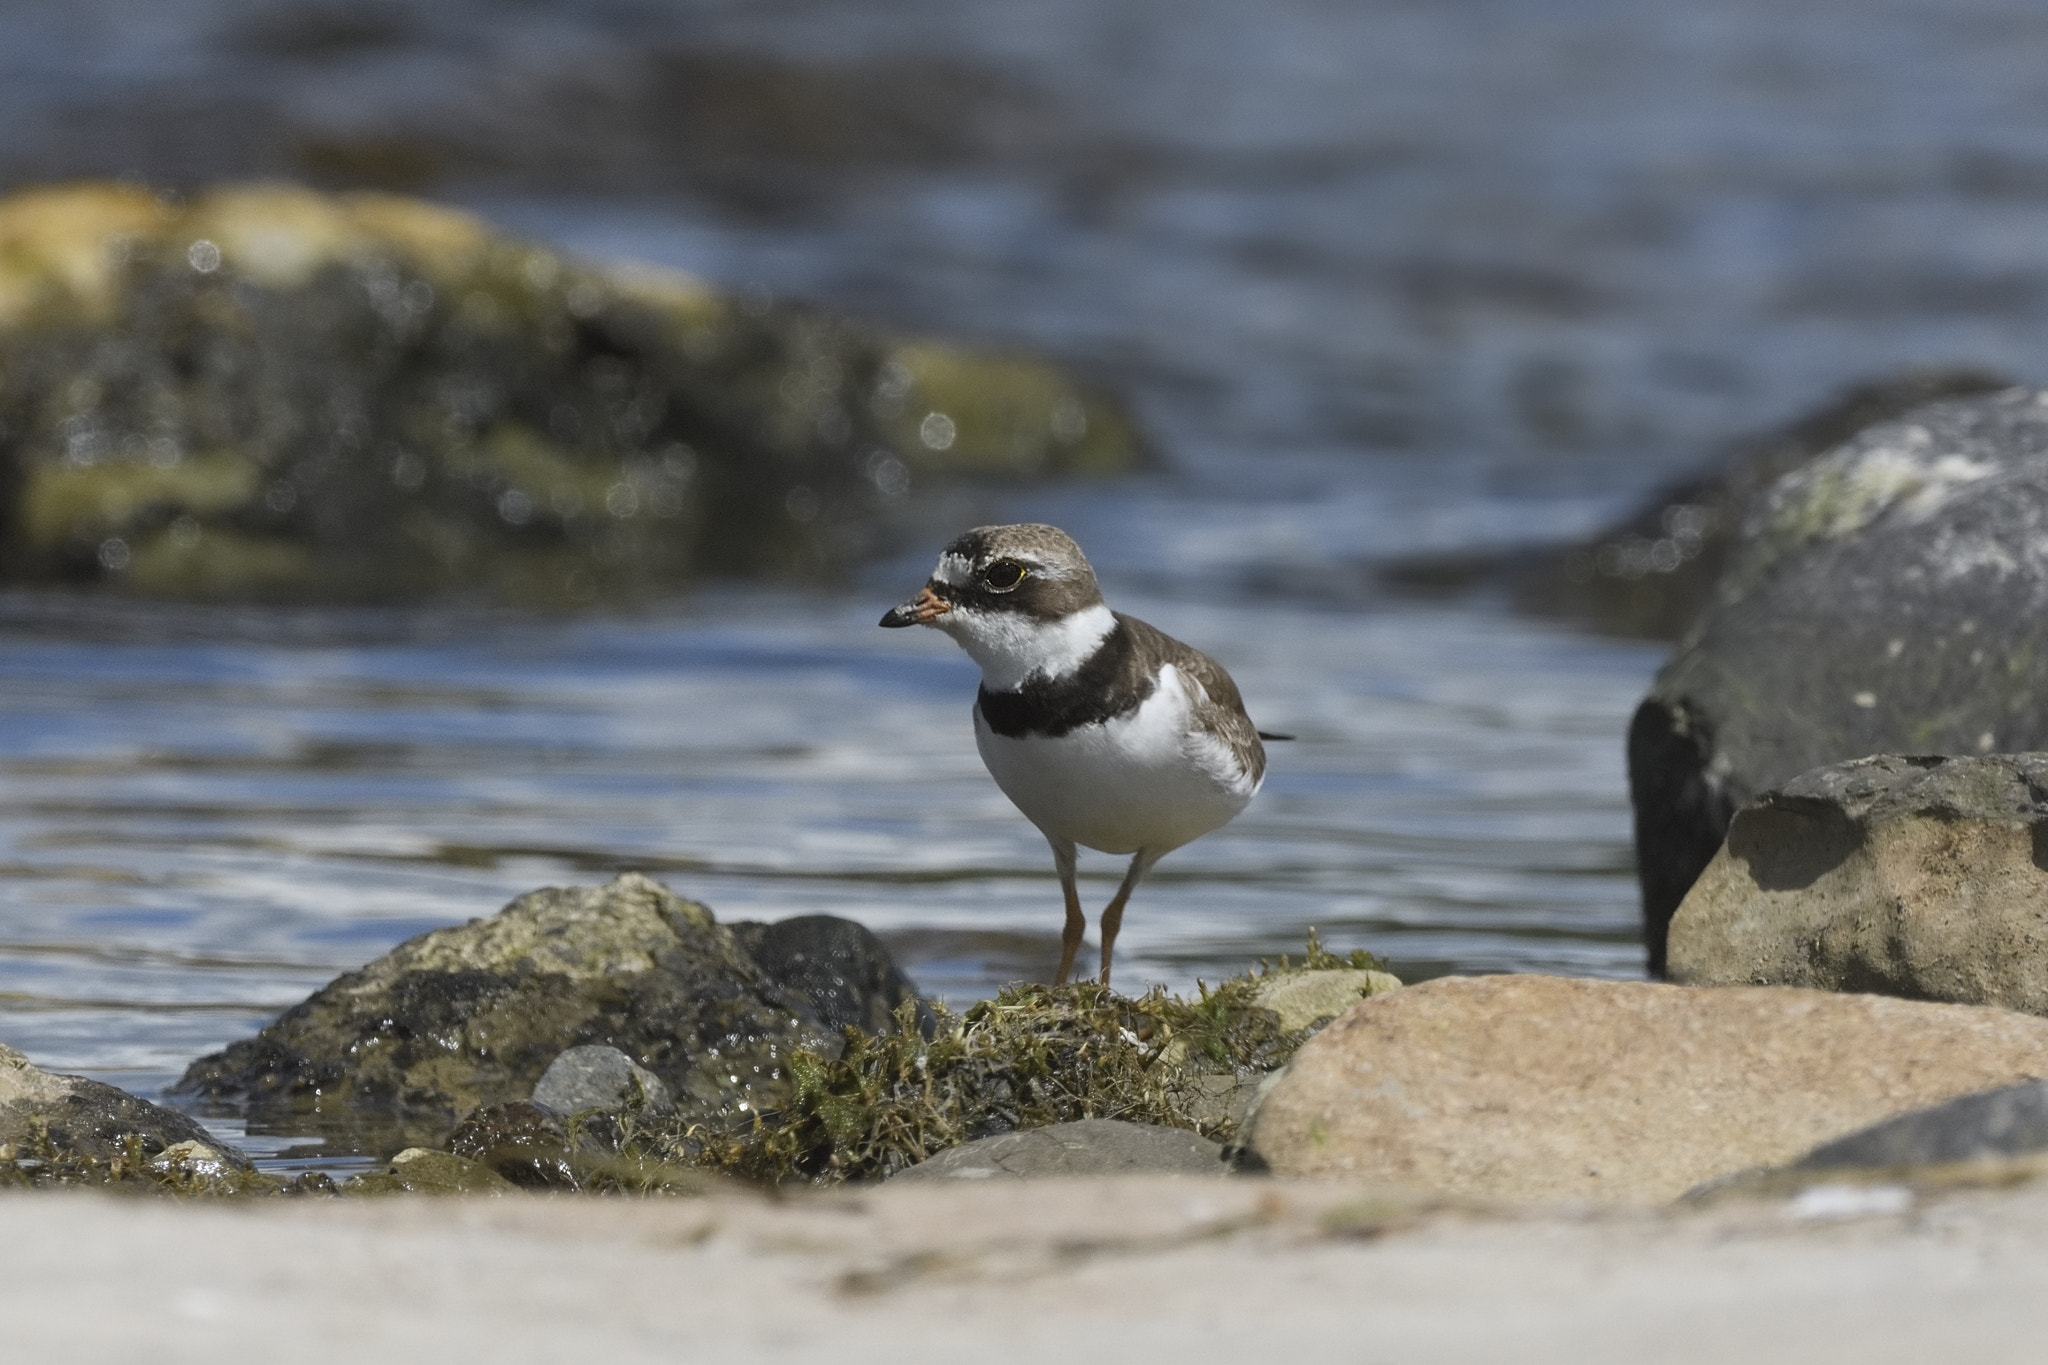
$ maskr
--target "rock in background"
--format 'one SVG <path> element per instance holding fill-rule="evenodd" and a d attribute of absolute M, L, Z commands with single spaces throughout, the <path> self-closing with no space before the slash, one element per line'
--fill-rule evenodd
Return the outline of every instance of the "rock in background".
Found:
<path fill-rule="evenodd" d="M 1698 985 L 1781 984 L 2000 1006 L 2048 1015 L 2048 753 L 1941 759 L 1882 756 L 1819 768 L 1765 794 L 1735 815 L 1724 844 L 1680 906 L 1671 924 L 1669 964 L 1672 980 Z"/>
<path fill-rule="evenodd" d="M 708 910 L 635 873 L 600 888 L 544 889 L 524 895 L 490 918 L 423 934 L 325 987 L 252 1038 L 194 1063 L 172 1092 L 196 1104 L 246 1113 L 252 1122 L 299 1131 L 340 1128 L 374 1149 L 439 1144 L 461 1118 L 482 1107 L 526 1100 L 549 1066 L 568 1047 L 596 1044 L 617 1048 L 660 1080 L 684 1122 L 730 1127 L 783 1102 L 789 1089 L 788 1059 L 795 1048 L 836 1056 L 844 1035 L 825 1024 L 808 997 L 762 968 Z"/>
<path fill-rule="evenodd" d="M 820 1025 L 830 1031 L 853 1027 L 873 1035 L 895 1031 L 895 1012 L 906 1002 L 916 1002 L 921 1028 L 929 1034 L 933 1014 L 874 933 L 854 921 L 831 915 L 804 915 L 772 923 L 739 921 L 729 927 L 746 953 L 776 980 L 799 993 L 811 1006 Z"/>
<path fill-rule="evenodd" d="M 1820 765 L 1881 753 L 1966 754 L 2048 749 L 2048 507 L 2048 408 L 2034 391 L 2010 390 L 1991 396 L 1938 403 L 1871 429 L 1775 483 L 1743 526 L 1741 545 L 1716 583 L 1712 606 L 1659 677 L 1630 725 L 1629 764 L 1650 967 L 1663 972 L 1669 918 L 1719 846 L 1733 812 L 1763 792 Z"/>
<path fill-rule="evenodd" d="M 1796 1159 L 1821 1143 L 1901 1113 L 1967 1093 L 2015 1083 L 2048 1072 L 2048 1021 L 2010 1011 L 1778 988 L 1705 989 L 1529 975 L 1439 979 L 1367 1000 L 1304 1044 L 1257 1112 L 1249 1142 L 1251 1154 L 1280 1176 L 1346 1177 L 1444 1195 L 1502 1200 L 1645 1204 L 1667 1201 L 1716 1176 Z"/>
<path fill-rule="evenodd" d="M 1736 443 L 1696 473 L 1660 488 L 1625 516 L 1580 542 L 1479 555 L 1425 555 L 1395 560 L 1379 567 L 1377 581 L 1396 590 L 1432 594 L 1490 588 L 1501 592 L 1521 611 L 1567 619 L 1606 634 L 1675 641 L 1683 637 L 1712 603 L 1716 582 L 1741 543 L 1740 537 L 1774 482 L 1864 430 L 1941 399 L 1992 392 L 2010 387 L 2010 381 L 1979 370 L 1925 368 L 1858 383 L 1782 427 Z"/>
<path fill-rule="evenodd" d="M 13 582 L 99 582 L 157 596 L 383 601 L 458 590 L 519 603 L 568 603 L 671 588 L 701 573 L 812 574 L 878 548 L 911 485 L 949 474 L 1011 477 L 1122 471 L 1139 459 L 1135 435 L 1117 409 L 1040 364 L 891 336 L 820 312 L 715 294 L 691 277 L 645 267 L 593 268 L 491 232 L 469 216 L 399 197 L 268 188 L 219 189 L 183 205 L 125 186 L 86 185 L 18 193 L 0 201 L 0 577 Z"/>

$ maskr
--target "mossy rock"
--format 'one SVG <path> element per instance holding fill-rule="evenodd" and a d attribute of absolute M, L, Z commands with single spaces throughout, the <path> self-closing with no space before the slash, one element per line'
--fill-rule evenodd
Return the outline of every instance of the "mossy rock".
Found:
<path fill-rule="evenodd" d="M 1335 1013 L 1362 997 L 1401 985 L 1370 953 L 1326 953 L 1311 935 L 1307 958 L 1299 965 L 1284 958 L 1185 999 L 1158 988 L 1133 1000 L 1095 984 L 1012 987 L 958 1016 L 939 1009 L 931 1027 L 919 1029 L 907 1004 L 896 1031 L 875 1036 L 850 1028 L 838 1055 L 800 1049 L 788 1059 L 794 1087 L 785 1107 L 758 1112 L 748 1126 L 713 1135 L 673 1121 L 648 1120 L 629 1139 L 627 1151 L 660 1162 L 694 1163 L 768 1182 L 884 1179 L 958 1145 L 996 1135 L 1095 1118 L 1181 1129 L 1229 1146 L 1259 1082 L 1279 1068 Z"/>
<path fill-rule="evenodd" d="M 452 1153 L 424 1148 L 408 1148 L 394 1155 L 384 1170 L 355 1176 L 340 1186 L 340 1193 L 347 1195 L 420 1194 L 435 1196 L 472 1195 L 500 1195 L 512 1193 L 517 1187 L 491 1168 Z"/>
<path fill-rule="evenodd" d="M 179 207 L 131 187 L 89 184 L 21 192 L 0 200 L 0 577 L 17 582 L 95 582 L 170 597 L 385 601 L 458 590 L 519 603 L 564 604 L 668 590 L 702 573 L 816 574 L 877 546 L 908 487 L 936 477 L 1113 474 L 1140 461 L 1139 439 L 1118 407 L 1039 362 L 899 338 L 819 311 L 723 297 L 686 275 L 645 267 L 596 268 L 494 233 L 472 217 L 410 199 L 275 187 L 222 189 Z"/>
<path fill-rule="evenodd" d="M 709 910 L 640 875 L 627 874 L 600 888 L 542 889 L 518 898 L 495 916 L 423 934 L 323 988 L 255 1036 L 194 1063 L 172 1092 L 202 1105 L 245 1113 L 254 1124 L 287 1131 L 340 1131 L 370 1149 L 439 1145 L 461 1118 L 483 1107 L 526 1099 L 550 1062 L 568 1047 L 596 1043 L 619 1049 L 659 1078 L 675 1101 L 679 1123 L 718 1129 L 744 1123 L 759 1109 L 785 1104 L 789 1093 L 788 1057 L 798 1046 L 835 1055 L 840 1042 L 808 998 L 761 967 Z M 898 1003 L 914 1010 L 913 993 L 898 974 Z"/>

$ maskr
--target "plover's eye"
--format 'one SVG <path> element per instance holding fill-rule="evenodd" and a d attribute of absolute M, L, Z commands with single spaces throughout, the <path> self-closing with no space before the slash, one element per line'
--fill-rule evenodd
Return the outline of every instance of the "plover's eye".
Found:
<path fill-rule="evenodd" d="M 982 571 L 981 578 L 984 585 L 994 591 L 1008 591 L 1018 586 L 1028 575 L 1027 569 L 1015 561 L 1005 559 L 995 561 Z"/>

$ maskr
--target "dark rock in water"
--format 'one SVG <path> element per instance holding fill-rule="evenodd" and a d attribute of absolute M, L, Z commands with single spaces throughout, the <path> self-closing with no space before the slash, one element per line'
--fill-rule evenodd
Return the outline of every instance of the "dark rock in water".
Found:
<path fill-rule="evenodd" d="M 1031 476 L 1124 470 L 1139 457 L 1135 435 L 1119 411 L 1040 364 L 897 338 L 811 310 L 719 296 L 687 276 L 645 268 L 596 269 L 491 233 L 473 218 L 412 200 L 273 188 L 216 191 L 178 208 L 134 188 L 88 185 L 20 193 L 0 201 L 0 579 L 93 582 L 158 596 L 383 601 L 452 590 L 516 602 L 566 603 L 670 589 L 700 573 L 813 573 L 879 546 L 912 483 L 953 475 Z"/>
<path fill-rule="evenodd" d="M 1463 592 L 1486 585 L 1503 591 L 1524 612 L 1571 619 L 1608 634 L 1675 641 L 1706 611 L 1751 512 L 1774 481 L 1865 429 L 1940 399 L 1990 392 L 2007 387 L 2009 381 L 1974 370 L 1915 370 L 1853 386 L 1823 406 L 1768 434 L 1739 443 L 1701 472 L 1660 489 L 1624 518 L 1574 546 L 1518 549 L 1505 554 L 1415 557 L 1385 565 L 1378 578 L 1394 589 L 1423 593 Z"/>
<path fill-rule="evenodd" d="M 612 1111 L 639 1109 L 658 1114 L 673 1111 L 674 1105 L 662 1080 L 616 1048 L 602 1045 L 583 1045 L 565 1050 L 550 1063 L 533 1089 L 532 1102 L 565 1117 L 588 1111 Z"/>
<path fill-rule="evenodd" d="M 1664 971 L 1666 928 L 1680 901 L 1718 848 L 1734 810 L 1808 769 L 1864 755 L 2013 753 L 2048 748 L 2048 691 L 2041 668 L 2048 644 L 2048 404 L 2034 391 L 2010 390 L 1993 396 L 1937 403 L 1867 431 L 1774 484 L 1751 511 L 1707 613 L 1662 672 L 1630 725 L 1629 762 L 1650 969 Z"/>
<path fill-rule="evenodd" d="M 2035 1081 L 1964 1096 L 1935 1106 L 1896 1117 L 1818 1147 L 1792 1166 L 1794 1170 L 1922 1165 L 1988 1160 L 2048 1150 L 2048 1082 Z"/>
<path fill-rule="evenodd" d="M 531 1102 L 517 1101 L 487 1106 L 466 1117 L 448 1138 L 449 1152 L 485 1167 L 515 1185 L 527 1188 L 570 1189 L 580 1188 L 578 1151 L 559 1112 Z"/>
<path fill-rule="evenodd" d="M 1141 1174 L 1190 1174 L 1220 1176 L 1226 1173 L 1222 1146 L 1183 1129 L 1105 1119 L 1087 1119 L 993 1136 L 954 1147 L 892 1176 L 892 1181 L 919 1181 Z"/>
<path fill-rule="evenodd" d="M 397 1124 L 384 1141 L 434 1144 L 464 1115 L 486 1105 L 526 1099 L 548 1066 L 566 1048 L 592 1043 L 617 1048 L 661 1079 L 686 1120 L 710 1124 L 745 1123 L 788 1093 L 788 1053 L 800 1045 L 835 1057 L 844 1037 L 819 1025 L 820 1010 L 757 966 L 730 929 L 715 923 L 709 910 L 633 873 L 598 889 L 543 889 L 521 897 L 494 917 L 421 935 L 322 989 L 251 1039 L 194 1063 L 174 1092 L 203 1102 L 237 1108 L 266 1123 L 313 1127 L 379 1116 Z"/>
<path fill-rule="evenodd" d="M 798 916 L 774 923 L 737 922 L 730 926 L 733 935 L 768 976 L 810 1002 L 813 1021 L 831 1031 L 851 1026 L 875 1034 L 894 1031 L 896 1011 L 906 1003 L 916 1004 L 920 1031 L 929 1036 L 935 1021 L 933 1015 L 877 936 L 856 922 L 829 915 Z"/>
<path fill-rule="evenodd" d="M 2048 1015 L 2048 753 L 1947 758 L 1872 757 L 1815 769 L 1764 795 L 1736 814 L 1721 848 L 1684 899 L 1670 925 L 1668 964 L 1672 980 L 1694 985 L 1790 985 L 1999 1006 Z"/>
<path fill-rule="evenodd" d="M 98 1184 L 136 1178 L 198 1193 L 237 1188 L 254 1170 L 244 1154 L 217 1139 L 190 1117 L 148 1102 L 106 1084 L 79 1077 L 43 1072 L 15 1050 L 0 1044 L 0 1179 L 59 1180 Z"/>

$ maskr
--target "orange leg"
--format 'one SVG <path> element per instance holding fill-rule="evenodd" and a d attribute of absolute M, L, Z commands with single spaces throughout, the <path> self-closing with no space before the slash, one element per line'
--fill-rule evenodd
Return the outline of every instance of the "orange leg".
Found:
<path fill-rule="evenodd" d="M 1065 985 L 1071 973 L 1085 932 L 1085 916 L 1079 900 L 1076 878 L 1076 848 L 1071 842 L 1053 841 L 1049 837 L 1064 898 L 1065 914 L 1062 941 L 1062 955 L 1055 985 Z"/>
<path fill-rule="evenodd" d="M 1122 916 L 1127 902 L 1138 885 L 1156 862 L 1160 854 L 1141 849 L 1134 857 L 1118 890 L 1101 916 L 1101 984 L 1109 986 L 1114 945 L 1120 930 Z"/>

